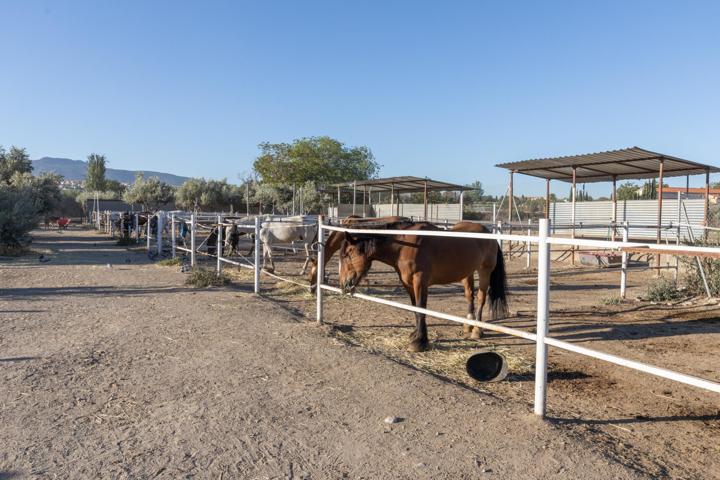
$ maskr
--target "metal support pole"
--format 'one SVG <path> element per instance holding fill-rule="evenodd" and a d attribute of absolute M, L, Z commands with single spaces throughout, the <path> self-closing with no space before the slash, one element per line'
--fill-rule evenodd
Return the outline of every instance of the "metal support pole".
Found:
<path fill-rule="evenodd" d="M 356 198 L 357 182 L 355 181 L 353 181 L 353 193 L 352 210 L 352 214 L 355 215 L 356 213 Z"/>
<path fill-rule="evenodd" d="M 176 228 L 175 213 L 171 214 L 171 254 L 173 259 L 176 258 L 176 247 L 177 243 L 176 238 Z"/>
<path fill-rule="evenodd" d="M 340 213 L 341 197 L 341 188 L 339 185 L 337 188 L 337 205 L 336 218 L 340 218 L 341 217 Z"/>
<path fill-rule="evenodd" d="M 676 245 L 680 245 L 681 227 L 681 216 L 682 194 L 678 190 L 677 195 L 677 218 L 676 241 Z M 679 255 L 675 255 L 675 264 L 674 279 L 677 286 L 679 279 L 679 265 L 680 261 L 679 259 Z"/>
<path fill-rule="evenodd" d="M 492 221 L 493 225 L 496 225 L 498 223 L 497 220 L 497 205 L 494 201 L 493 206 Z"/>
<path fill-rule="evenodd" d="M 526 268 L 528 271 L 531 267 L 531 243 L 529 239 L 526 243 Z M 527 235 L 530 236 L 532 235 L 532 220 L 528 218 L 528 224 Z"/>
<path fill-rule="evenodd" d="M 147 229 L 146 227 L 147 232 L 146 239 L 146 244 L 148 253 L 150 253 L 151 249 L 151 222 L 153 215 L 148 214 L 147 223 Z"/>
<path fill-rule="evenodd" d="M 316 319 L 318 324 L 323 324 L 323 292 L 322 285 L 324 282 L 325 271 L 324 250 L 324 240 L 323 219 L 322 214 L 318 218 L 318 246 L 317 267 L 316 290 L 317 300 L 316 311 Z"/>
<path fill-rule="evenodd" d="M 391 184 L 390 198 L 391 204 L 390 212 L 390 216 L 396 215 L 395 210 L 395 201 L 394 184 Z"/>
<path fill-rule="evenodd" d="M 658 189 L 657 196 L 658 194 L 657 229 L 657 234 L 656 236 L 657 244 L 661 244 L 662 220 L 663 184 L 664 164 L 664 160 L 661 157 L 659 167 L 659 180 Z M 661 255 L 660 253 L 656 253 L 656 259 L 657 275 L 660 276 Z"/>
<path fill-rule="evenodd" d="M 705 181 L 704 210 L 704 220 L 703 225 L 707 227 L 709 224 L 709 205 L 710 183 L 710 170 L 706 169 Z M 705 229 L 704 235 L 707 236 L 709 230 Z"/>
<path fill-rule="evenodd" d="M 261 224 L 259 216 L 255 218 L 255 228 L 254 251 L 254 293 L 259 295 L 260 291 L 260 271 L 261 267 L 260 262 L 260 250 L 261 246 L 260 237 Z"/>
<path fill-rule="evenodd" d="M 575 238 L 576 209 L 576 192 L 577 188 L 576 179 L 576 168 L 574 165 L 572 168 L 572 183 L 571 198 L 572 202 L 571 221 L 572 225 L 571 234 L 571 238 Z M 575 265 L 575 247 L 573 244 L 571 247 L 572 252 L 571 261 L 572 265 Z"/>
<path fill-rule="evenodd" d="M 428 184 L 427 180 L 425 180 L 424 185 L 424 191 L 423 195 L 424 201 L 424 221 L 428 221 Z"/>
<path fill-rule="evenodd" d="M 627 276 L 628 266 L 628 252 L 623 250 L 622 255 L 621 272 L 620 293 L 620 297 L 625 300 L 626 297 Z M 623 221 L 623 242 L 629 242 L 629 225 L 627 221 Z"/>
<path fill-rule="evenodd" d="M 362 216 L 365 217 L 367 216 L 366 199 L 366 191 L 367 187 L 363 185 L 363 197 L 362 195 L 363 203 Z"/>
<path fill-rule="evenodd" d="M 550 189 L 550 180 L 551 182 L 550 178 L 546 179 L 546 203 L 545 214 L 545 218 L 549 219 L 550 217 L 550 202 L 551 198 Z"/>
<path fill-rule="evenodd" d="M 617 182 L 617 176 L 613 174 L 612 181 L 612 223 L 613 221 L 612 235 L 611 237 L 612 241 L 615 241 L 615 235 L 617 220 L 617 190 L 616 186 Z"/>
<path fill-rule="evenodd" d="M 548 332 L 550 274 L 550 245 L 547 241 L 549 230 L 549 219 L 539 219 L 538 265 L 537 298 L 536 351 L 535 376 L 535 389 L 534 414 L 545 417 L 546 412 L 547 382 L 547 366 L 548 354 L 545 339 Z"/>
<path fill-rule="evenodd" d="M 497 221 L 496 225 L 497 225 L 495 233 L 500 234 L 504 233 L 501 231 L 503 230 L 502 225 L 502 221 Z M 497 241 L 499 246 L 502 251 L 503 248 L 503 241 L 502 239 L 498 239 Z"/>
<path fill-rule="evenodd" d="M 368 205 L 368 209 L 370 217 L 378 215 L 373 214 L 372 203 L 372 187 L 368 187 L 368 200 L 367 198 Z"/>
<path fill-rule="evenodd" d="M 194 268 L 196 267 L 196 215 L 193 213 L 190 220 L 190 234 L 191 236 L 190 241 L 191 247 L 190 245 L 191 251 L 191 267 Z"/>
<path fill-rule="evenodd" d="M 156 237 L 157 245 L 157 254 L 160 255 L 162 254 L 162 234 L 164 226 L 163 224 L 164 220 L 164 215 L 159 213 L 157 215 L 158 219 L 157 224 L 157 233 Z"/>
<path fill-rule="evenodd" d="M 514 191 L 513 187 L 514 171 L 510 169 L 509 176 L 509 182 L 508 205 L 508 223 L 512 223 L 512 216 L 514 195 L 513 191 Z"/>
<path fill-rule="evenodd" d="M 220 276 L 222 272 L 222 262 L 223 240 L 223 233 L 222 216 L 218 214 L 217 219 L 217 233 L 216 256 L 216 270 L 217 276 Z"/>
<path fill-rule="evenodd" d="M 460 216 L 459 218 L 461 222 L 464 218 L 464 191 L 461 191 L 460 194 L 459 201 L 460 207 L 459 205 L 460 212 Z"/>

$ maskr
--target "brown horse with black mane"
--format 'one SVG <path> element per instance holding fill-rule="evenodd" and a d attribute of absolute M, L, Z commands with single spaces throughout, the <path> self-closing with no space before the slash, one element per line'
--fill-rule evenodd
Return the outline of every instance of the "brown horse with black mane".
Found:
<path fill-rule="evenodd" d="M 350 225 L 371 223 L 380 226 L 377 228 L 385 228 L 386 225 L 403 223 L 408 225 L 412 221 L 408 218 L 399 216 L 379 217 L 363 217 L 351 215 L 341 221 L 341 225 L 345 226 Z M 325 241 L 324 248 L 324 266 L 326 267 L 332 257 L 341 247 L 344 237 L 343 232 L 332 231 Z M 317 267 L 317 261 L 314 257 L 310 262 L 310 269 L 307 279 L 311 286 L 311 292 L 315 292 L 318 268 Z"/>
<path fill-rule="evenodd" d="M 506 286 L 506 276 L 502 252 L 496 240 L 406 235 L 393 235 L 351 234 L 345 233 L 340 252 L 340 285 L 343 292 L 353 291 L 369 270 L 373 261 L 380 261 L 395 269 L 414 306 L 427 307 L 428 288 L 432 285 L 447 284 L 462 281 L 465 288 L 465 295 L 468 302 L 468 317 L 481 321 L 483 308 L 489 296 L 493 320 L 507 315 Z M 416 327 L 410 337 L 409 350 L 415 352 L 423 351 L 429 346 L 425 314 L 416 313 Z M 414 230 L 441 230 L 434 225 L 426 222 L 411 223 L 397 222 L 385 225 L 385 229 Z M 452 227 L 451 231 L 462 232 L 489 233 L 482 225 L 469 222 L 460 222 Z M 481 328 L 464 325 L 464 333 L 470 332 L 473 339 L 479 339 L 482 334 Z M 477 271 L 479 278 L 479 288 L 474 292 L 474 275 Z M 365 223 L 356 228 L 372 228 Z M 474 304 L 475 292 L 477 296 L 477 310 Z"/>

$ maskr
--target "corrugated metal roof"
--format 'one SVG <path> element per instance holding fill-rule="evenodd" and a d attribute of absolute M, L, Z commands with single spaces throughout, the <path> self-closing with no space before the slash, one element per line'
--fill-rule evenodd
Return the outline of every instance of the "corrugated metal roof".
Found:
<path fill-rule="evenodd" d="M 374 192 L 383 191 L 393 191 L 397 193 L 424 192 L 426 183 L 428 191 L 461 191 L 470 190 L 470 188 L 455 184 L 425 178 L 410 176 L 400 176 L 379 179 L 365 180 L 354 182 L 345 182 L 332 185 L 332 187 L 345 189 L 352 189 L 354 185 L 362 190 L 362 187 L 366 187 Z"/>
<path fill-rule="evenodd" d="M 657 177 L 662 160 L 664 177 L 668 177 L 703 174 L 707 171 L 714 172 L 720 172 L 720 168 L 686 160 L 676 157 L 647 150 L 637 147 L 632 147 L 625 149 L 578 155 L 536 159 L 499 164 L 495 166 L 520 173 L 537 177 L 572 182 L 573 166 L 576 171 L 576 178 L 578 183 L 586 183 L 606 181 L 610 181 L 614 178 L 619 179 L 640 179 Z"/>

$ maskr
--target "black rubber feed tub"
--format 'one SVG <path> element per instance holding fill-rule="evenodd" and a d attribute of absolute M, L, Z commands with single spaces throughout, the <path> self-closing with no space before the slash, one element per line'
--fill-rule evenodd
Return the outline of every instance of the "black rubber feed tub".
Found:
<path fill-rule="evenodd" d="M 507 363 L 504 357 L 500 354 L 490 351 L 484 351 L 471 355 L 466 362 L 466 369 L 469 376 L 477 381 L 486 382 L 495 382 L 503 380 L 507 375 Z"/>

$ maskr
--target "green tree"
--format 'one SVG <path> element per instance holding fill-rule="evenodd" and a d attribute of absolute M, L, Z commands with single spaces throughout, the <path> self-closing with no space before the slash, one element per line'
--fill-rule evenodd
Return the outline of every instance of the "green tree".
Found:
<path fill-rule="evenodd" d="M 326 136 L 297 139 L 291 144 L 284 143 L 274 144 L 266 142 L 259 144 L 261 152 L 255 161 L 253 166 L 255 171 L 263 181 L 272 185 L 302 185 L 313 181 L 319 186 L 325 186 L 332 183 L 375 178 L 380 168 L 369 148 L 364 146 L 356 147 L 348 147 L 339 141 Z"/>
<path fill-rule="evenodd" d="M 88 163 L 85 180 L 85 189 L 92 192 L 99 192 L 105 190 L 106 178 L 106 157 L 103 155 L 93 153 L 88 156 Z"/>
<path fill-rule="evenodd" d="M 8 153 L 0 145 L 0 182 L 9 183 L 12 177 L 17 173 L 23 174 L 26 173 L 31 173 L 33 169 L 31 160 L 26 152 L 26 149 L 13 146 Z"/>
<path fill-rule="evenodd" d="M 214 211 L 236 211 L 240 210 L 243 203 L 244 195 L 241 187 L 229 184 L 226 179 L 218 180 L 207 180 L 203 178 L 193 178 L 188 180 L 177 189 L 175 197 L 177 205 L 185 209 L 191 210 Z"/>
<path fill-rule="evenodd" d="M 633 200 L 639 198 L 638 190 L 640 190 L 640 186 L 632 182 L 625 182 L 617 187 L 616 194 L 618 200 Z"/>
<path fill-rule="evenodd" d="M 110 198 L 115 199 L 121 199 L 127 187 L 120 182 L 115 180 L 106 179 L 104 183 L 104 194 L 101 198 L 108 199 Z M 110 192 L 111 196 L 106 195 Z"/>
<path fill-rule="evenodd" d="M 577 202 L 586 201 L 592 201 L 593 199 L 591 195 L 585 191 L 584 186 L 583 184 L 583 188 L 577 188 L 577 185 L 576 188 L 576 197 L 575 197 Z M 572 201 L 572 187 L 571 185 L 570 190 L 568 197 L 568 200 Z"/>
<path fill-rule="evenodd" d="M 11 185 L 20 190 L 27 191 L 31 195 L 33 204 L 35 208 L 36 215 L 40 217 L 44 217 L 50 214 L 61 203 L 60 183 L 62 176 L 52 173 L 46 173 L 36 176 L 26 172 L 24 173 L 16 172 L 11 179 Z"/>
<path fill-rule="evenodd" d="M 135 181 L 125 192 L 123 196 L 123 200 L 128 203 L 135 204 L 140 204 L 144 210 L 154 211 L 162 205 L 173 201 L 174 197 L 174 191 L 173 187 L 155 177 L 150 177 L 146 180 L 143 174 L 137 174 Z"/>
<path fill-rule="evenodd" d="M 465 186 L 471 189 L 464 192 L 464 202 L 468 204 L 482 202 L 484 194 L 484 190 L 481 182 L 477 180 Z"/>

